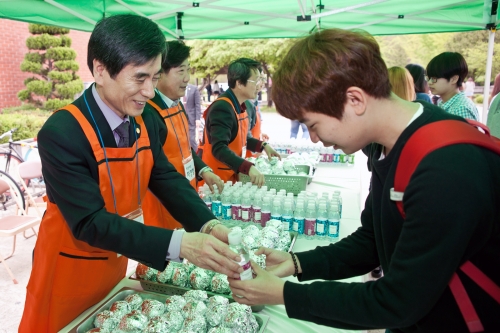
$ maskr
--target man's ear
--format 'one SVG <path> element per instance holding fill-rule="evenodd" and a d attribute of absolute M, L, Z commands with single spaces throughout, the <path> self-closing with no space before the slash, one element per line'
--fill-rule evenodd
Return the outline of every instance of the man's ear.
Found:
<path fill-rule="evenodd" d="M 109 75 L 104 65 L 98 60 L 94 59 L 93 62 L 93 74 L 95 81 L 97 85 L 103 85 L 104 76 L 107 75 Z"/>
<path fill-rule="evenodd" d="M 459 80 L 459 76 L 457 75 L 455 75 L 451 77 L 449 81 L 449 82 L 453 84 L 457 84 L 458 80 Z"/>
<path fill-rule="evenodd" d="M 365 92 L 361 89 L 353 86 L 348 88 L 346 92 L 346 106 L 349 106 L 349 109 L 352 109 L 357 116 L 363 115 L 366 110 L 367 106 L 367 97 Z"/>

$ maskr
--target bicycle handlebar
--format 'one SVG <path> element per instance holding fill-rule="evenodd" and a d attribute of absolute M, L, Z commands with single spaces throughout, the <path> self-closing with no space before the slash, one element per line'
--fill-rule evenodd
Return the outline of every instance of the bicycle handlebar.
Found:
<path fill-rule="evenodd" d="M 8 131 L 1 135 L 0 134 L 0 139 L 3 139 L 5 137 L 10 137 L 10 139 L 12 139 L 12 135 L 16 130 L 17 132 L 17 128 L 12 128 L 12 129 Z"/>

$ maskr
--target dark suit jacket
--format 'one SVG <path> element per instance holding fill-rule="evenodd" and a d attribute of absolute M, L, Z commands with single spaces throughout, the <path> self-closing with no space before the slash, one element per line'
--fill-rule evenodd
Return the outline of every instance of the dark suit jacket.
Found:
<path fill-rule="evenodd" d="M 60 111 L 50 117 L 39 132 L 38 141 L 43 173 L 46 182 L 47 194 L 50 201 L 57 204 L 75 238 L 98 248 L 116 252 L 160 270 L 165 268 L 165 262 L 172 231 L 154 227 L 145 226 L 139 223 L 133 223 L 115 214 L 106 212 L 99 187 L 98 166 L 89 143 L 76 119 L 68 112 Z M 158 135 L 158 117 L 146 109 L 142 115 L 149 135 L 154 162 L 149 185 L 150 190 L 155 194 L 176 219 L 182 223 L 187 231 L 199 231 L 203 224 L 214 217 L 186 179 L 166 160 Z M 84 100 L 85 95 L 106 147 L 117 147 L 112 131 L 97 104 L 89 87 L 74 103 L 87 118 L 91 125 L 95 128 Z M 130 146 L 135 142 L 134 126 L 130 126 Z"/>
<path fill-rule="evenodd" d="M 196 132 L 196 120 L 200 120 L 201 116 L 201 100 L 200 93 L 198 89 L 195 85 L 188 84 L 187 88 L 186 99 L 185 103 L 183 103 L 187 115 L 189 120 L 189 124 L 190 142 L 192 148 L 196 151 L 198 146 L 195 138 Z"/>

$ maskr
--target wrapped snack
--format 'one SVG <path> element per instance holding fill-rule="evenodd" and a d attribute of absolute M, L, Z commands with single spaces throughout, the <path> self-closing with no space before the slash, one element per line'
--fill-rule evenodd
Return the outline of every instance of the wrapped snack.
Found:
<path fill-rule="evenodd" d="M 245 248 L 250 249 L 256 249 L 260 246 L 259 244 L 254 237 L 250 236 L 244 236 L 242 240 L 242 244 Z"/>
<path fill-rule="evenodd" d="M 287 171 L 288 176 L 289 175 L 293 175 L 292 176 L 294 175 L 298 175 L 298 173 L 296 169 L 294 169 Z"/>
<path fill-rule="evenodd" d="M 243 229 L 242 234 L 243 237 L 248 236 L 252 236 L 250 237 L 256 238 L 259 236 L 260 232 L 259 228 L 257 226 L 253 225 L 250 225 Z"/>
<path fill-rule="evenodd" d="M 216 293 L 223 294 L 228 294 L 231 292 L 229 287 L 229 283 L 226 276 L 227 275 L 216 273 L 212 279 L 211 284 L 211 290 Z"/>
<path fill-rule="evenodd" d="M 125 301 L 116 301 L 111 305 L 110 310 L 116 318 L 120 319 L 126 314 L 132 311 L 131 307 L 129 303 Z"/>
<path fill-rule="evenodd" d="M 173 329 L 173 332 L 176 332 L 181 329 L 182 326 L 184 321 L 184 317 L 180 311 L 171 311 L 166 313 L 162 316 L 168 324 L 171 329 Z"/>
<path fill-rule="evenodd" d="M 266 268 L 266 254 L 256 255 L 254 251 L 251 251 L 250 254 L 250 259 L 257 263 L 261 268 L 265 270 Z"/>
<path fill-rule="evenodd" d="M 210 307 L 220 305 L 228 305 L 229 303 L 229 299 L 225 297 L 216 295 L 209 298 L 208 303 L 208 307 Z"/>
<path fill-rule="evenodd" d="M 270 164 L 274 166 L 275 165 L 279 163 L 280 161 L 278 157 L 274 156 L 272 156 L 270 160 Z"/>
<path fill-rule="evenodd" d="M 207 332 L 210 333 L 232 333 L 232 330 L 229 328 L 228 328 L 221 326 L 216 326 L 218 327 L 213 327 Z"/>
<path fill-rule="evenodd" d="M 190 277 L 189 276 L 191 285 L 194 289 L 198 289 L 199 291 L 208 289 L 210 286 L 212 275 L 213 274 L 208 273 L 209 271 L 205 269 L 198 267 L 191 272 Z"/>
<path fill-rule="evenodd" d="M 261 232 L 261 236 L 263 236 L 268 233 L 276 233 L 277 231 L 277 237 L 283 230 L 283 226 L 281 222 L 281 221 L 273 219 L 267 222 L 266 227 L 263 228 L 260 232 Z M 270 231 L 274 229 L 276 231 Z"/>
<path fill-rule="evenodd" d="M 191 291 L 187 291 L 183 296 L 185 298 L 186 302 L 191 300 L 198 301 L 206 302 L 208 300 L 208 296 L 206 292 L 207 291 L 197 290 L 189 290 Z"/>
<path fill-rule="evenodd" d="M 85 332 L 86 333 L 108 333 L 109 331 L 105 329 L 98 328 L 95 328 L 91 329 Z"/>
<path fill-rule="evenodd" d="M 273 239 L 267 238 L 260 238 L 257 243 L 258 247 L 263 246 L 261 247 L 273 248 L 275 247 L 275 243 Z"/>
<path fill-rule="evenodd" d="M 287 159 L 283 161 L 283 168 L 286 173 L 288 173 L 292 170 L 295 170 L 295 163 L 294 161 L 290 159 Z"/>
<path fill-rule="evenodd" d="M 182 313 L 185 318 L 195 315 L 199 315 L 203 316 L 207 310 L 207 307 L 203 301 L 189 300 L 183 308 L 181 313 Z"/>
<path fill-rule="evenodd" d="M 146 299 L 148 300 L 144 300 L 141 306 L 141 310 L 142 314 L 143 314 L 149 318 L 160 316 L 165 312 L 165 306 L 162 302 L 152 299 Z"/>
<path fill-rule="evenodd" d="M 146 327 L 148 323 L 148 318 L 139 311 L 134 309 L 133 311 L 125 315 L 121 320 L 118 326 L 118 329 L 124 332 L 132 332 L 134 333 L 138 331 L 142 331 Z"/>
<path fill-rule="evenodd" d="M 278 239 L 278 240 L 275 245 L 275 247 L 277 250 L 284 251 L 288 251 L 291 241 L 290 234 L 286 232 L 284 232 Z"/>
<path fill-rule="evenodd" d="M 210 303 L 206 313 L 205 314 L 207 321 L 210 326 L 216 326 L 221 325 L 223 321 L 227 314 L 228 304 L 229 304 L 228 299 L 219 296 L 215 296 L 220 298 L 225 299 L 226 303 L 217 303 L 217 300 Z"/>
<path fill-rule="evenodd" d="M 206 332 L 207 328 L 207 323 L 205 317 L 201 314 L 194 313 L 186 318 L 185 318 L 182 329 L 188 332 Z"/>
<path fill-rule="evenodd" d="M 186 269 L 183 264 L 183 266 L 179 266 L 174 268 L 172 278 L 172 284 L 176 286 L 184 287 L 188 286 L 188 275 Z"/>
<path fill-rule="evenodd" d="M 224 326 L 231 329 L 233 333 L 247 333 L 246 328 L 248 325 L 248 315 L 244 308 L 239 307 L 237 303 L 233 303 L 228 306 L 228 311 L 223 324 Z"/>
<path fill-rule="evenodd" d="M 173 330 L 170 326 L 168 322 L 165 318 L 161 316 L 157 316 L 150 319 L 143 333 L 172 333 L 177 332 L 177 330 Z"/>
<path fill-rule="evenodd" d="M 106 310 L 102 312 L 97 314 L 94 321 L 94 326 L 101 329 L 101 331 L 111 331 L 117 327 L 119 323 L 120 319 L 115 317 L 113 313 L 110 311 Z"/>
<path fill-rule="evenodd" d="M 186 300 L 181 296 L 177 295 L 171 295 L 165 302 L 166 311 L 170 312 L 181 311 L 185 304 L 186 304 Z"/>
<path fill-rule="evenodd" d="M 251 329 L 252 330 L 248 330 L 252 333 L 257 333 L 259 330 L 259 325 L 254 315 L 249 315 L 249 322 Z"/>
<path fill-rule="evenodd" d="M 156 276 L 158 272 L 157 270 L 147 266 L 141 263 L 139 263 L 136 268 L 136 274 L 140 279 L 152 281 L 156 281 Z"/>
<path fill-rule="evenodd" d="M 169 262 L 169 263 L 164 271 L 160 272 L 158 272 L 157 277 L 157 281 L 161 283 L 171 283 L 172 281 L 173 271 L 176 266 L 180 265 L 179 263 L 171 262 Z"/>
<path fill-rule="evenodd" d="M 128 304 L 129 303 L 131 310 L 136 310 L 140 309 L 141 305 L 143 301 L 142 297 L 138 294 L 132 294 L 125 297 L 124 302 L 125 300 Z"/>
<path fill-rule="evenodd" d="M 188 275 L 189 276 L 192 271 L 196 268 L 197 268 L 197 266 L 190 262 L 186 260 L 185 260 L 183 264 L 184 268 L 185 268 Z"/>

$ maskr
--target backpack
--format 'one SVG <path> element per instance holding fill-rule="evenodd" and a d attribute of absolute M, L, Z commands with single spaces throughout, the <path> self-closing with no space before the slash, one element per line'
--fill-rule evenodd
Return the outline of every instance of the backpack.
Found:
<path fill-rule="evenodd" d="M 417 130 L 406 143 L 402 151 L 397 164 L 394 182 L 394 188 L 391 188 L 391 200 L 395 201 L 400 214 L 405 218 L 405 214 L 402 200 L 405 189 L 414 171 L 422 159 L 434 150 L 450 145 L 464 143 L 471 144 L 486 148 L 500 155 L 500 139 L 491 136 L 488 128 L 477 121 L 467 120 L 468 123 L 455 120 L 442 120 L 424 126 Z M 449 283 L 449 286 L 470 332 L 481 332 L 485 330 L 459 277 L 455 271 Z M 459 267 L 464 273 L 500 304 L 500 287 L 473 264 L 469 260 Z M 480 132 L 477 128 L 481 128 L 485 134 Z"/>

